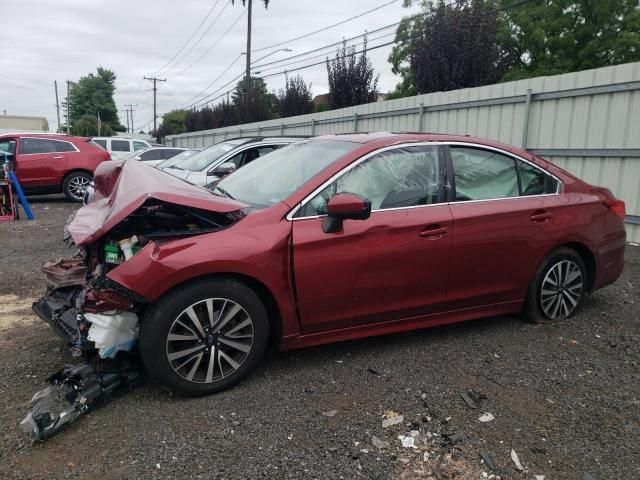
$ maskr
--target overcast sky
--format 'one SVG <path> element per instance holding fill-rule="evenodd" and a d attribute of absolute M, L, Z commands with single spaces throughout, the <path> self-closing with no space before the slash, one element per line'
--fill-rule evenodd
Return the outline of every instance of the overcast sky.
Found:
<path fill-rule="evenodd" d="M 228 72 L 201 94 L 246 48 L 246 16 L 240 0 L 233 7 L 228 0 L 0 0 L 2 19 L 0 30 L 0 111 L 8 114 L 46 116 L 52 131 L 57 127 L 53 82 L 57 80 L 61 102 L 67 79 L 76 80 L 101 66 L 113 70 L 117 77 L 115 99 L 122 122 L 126 125 L 124 104 L 137 104 L 134 114 L 135 127 L 146 131 L 152 122 L 152 84 L 141 77 L 154 75 L 168 79 L 158 89 L 158 113 L 163 113 L 213 92 L 243 72 L 245 59 L 241 57 Z M 272 0 L 267 11 L 261 0 L 254 0 L 252 48 L 254 61 L 270 53 L 262 63 L 278 60 L 391 24 L 417 11 L 403 8 L 401 0 L 334 28 L 281 46 L 257 52 L 260 48 L 282 42 L 355 16 L 388 2 L 390 0 Z M 380 75 L 379 89 L 384 92 L 393 88 L 398 81 L 387 62 L 390 46 L 370 52 L 375 69 Z M 313 95 L 328 92 L 326 66 L 320 65 L 298 72 L 312 85 Z M 217 1 L 217 5 L 203 26 L 176 59 L 165 67 L 206 16 Z M 370 46 L 392 41 L 393 36 L 372 40 L 393 31 L 390 29 L 371 35 Z M 270 90 L 283 88 L 284 75 L 266 79 Z M 264 75 L 286 69 L 274 64 L 275 70 L 258 69 Z M 289 68 L 321 61 L 324 57 L 304 61 Z M 292 52 L 269 53 L 280 48 L 291 48 Z M 312 54 L 332 53 L 331 49 Z M 204 34 L 216 17 L 212 28 Z"/>

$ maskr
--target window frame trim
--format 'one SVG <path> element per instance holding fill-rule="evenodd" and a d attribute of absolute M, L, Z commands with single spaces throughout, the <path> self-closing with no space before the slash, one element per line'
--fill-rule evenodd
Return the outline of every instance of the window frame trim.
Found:
<path fill-rule="evenodd" d="M 496 147 L 469 142 L 445 141 L 425 142 L 415 142 L 401 143 L 388 146 L 369 152 L 345 167 L 325 181 L 288 212 L 284 219 L 291 222 L 295 221 L 322 218 L 326 217 L 326 214 L 300 217 L 295 217 L 296 213 L 307 203 L 334 181 L 347 172 L 376 154 L 390 150 L 418 146 L 428 146 L 445 147 L 445 158 L 444 173 L 446 182 L 445 189 L 445 201 L 427 205 L 421 205 L 372 210 L 371 214 L 382 211 L 390 211 L 432 207 L 457 203 L 472 203 L 492 201 L 499 201 L 560 195 L 563 191 L 564 182 L 558 177 L 532 162 L 518 155 Z M 555 179 L 558 183 L 555 193 L 535 195 L 497 198 L 476 200 L 458 201 L 451 201 L 450 195 L 454 193 L 454 188 L 450 180 L 454 173 L 449 149 L 451 145 L 483 149 L 494 151 L 511 158 L 520 160 L 528 164 Z"/>
<path fill-rule="evenodd" d="M 248 142 L 246 144 L 242 144 L 231 150 L 223 155 L 215 161 L 209 166 L 205 169 L 198 171 L 199 172 L 203 172 L 206 170 L 207 174 L 212 172 L 215 168 L 221 164 L 226 162 L 227 160 L 240 153 L 242 153 L 252 148 L 257 148 L 263 146 L 277 145 L 286 146 L 293 142 L 259 142 L 254 143 Z"/>
<path fill-rule="evenodd" d="M 72 142 L 55 138 L 49 138 L 25 136 L 26 137 L 18 137 L 18 143 L 21 143 L 23 139 L 31 139 L 49 141 L 54 141 L 59 142 L 66 143 L 72 146 L 74 150 L 72 151 L 58 151 L 35 153 L 24 153 L 18 152 L 18 155 L 23 156 L 36 155 L 59 154 L 64 154 L 80 152 L 80 151 Z M 18 149 L 21 150 L 21 148 Z"/>

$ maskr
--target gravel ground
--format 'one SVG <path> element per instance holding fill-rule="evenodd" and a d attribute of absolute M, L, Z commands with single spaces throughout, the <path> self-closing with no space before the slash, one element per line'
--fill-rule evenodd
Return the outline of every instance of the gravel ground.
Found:
<path fill-rule="evenodd" d="M 275 478 L 371 479 L 440 478 L 478 479 L 494 476 L 504 479 L 532 479 L 541 474 L 546 479 L 640 479 L 640 386 L 639 379 L 640 327 L 640 248 L 628 246 L 624 276 L 615 284 L 589 297 L 580 313 L 568 322 L 543 326 L 527 324 L 514 317 L 492 318 L 468 323 L 283 353 L 271 351 L 258 371 L 238 387 L 218 395 L 195 399 L 176 397 L 150 383 L 77 421 L 63 435 L 36 445 L 17 427 L 34 392 L 43 387 L 45 378 L 71 360 L 61 340 L 30 311 L 30 303 L 44 291 L 39 265 L 50 258 L 71 253 L 61 241 L 62 225 L 74 206 L 57 197 L 42 197 L 32 202 L 37 221 L 0 225 L 0 426 L 0 478 L 94 478 L 109 479 L 214 478 L 218 479 Z M 417 449 L 403 448 L 397 435 L 407 435 L 415 429 Z M 480 398 L 478 408 L 471 408 L 460 396 L 471 388 Z M 384 416 L 403 415 L 404 422 L 385 428 L 380 425 Z M 525 470 L 517 471 L 509 453 L 514 449 Z M 480 450 L 491 456 L 495 470 L 480 461 Z M 495 419 L 484 424 L 477 419 L 489 411 Z M 381 449 L 371 443 L 380 440 L 391 445 Z"/>

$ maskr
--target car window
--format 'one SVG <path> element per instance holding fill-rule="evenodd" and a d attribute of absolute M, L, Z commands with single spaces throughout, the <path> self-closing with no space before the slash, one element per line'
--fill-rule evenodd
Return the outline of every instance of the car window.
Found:
<path fill-rule="evenodd" d="M 557 193 L 558 184 L 557 180 L 534 166 L 520 160 L 517 160 L 517 165 L 521 189 L 521 195 L 526 196 L 548 194 Z"/>
<path fill-rule="evenodd" d="M 257 154 L 256 158 L 264 156 L 278 148 L 280 146 L 264 146 L 256 149 L 257 150 Z"/>
<path fill-rule="evenodd" d="M 162 155 L 163 155 L 162 150 L 155 149 L 151 149 L 146 151 L 139 154 L 140 160 L 144 161 L 148 161 L 159 160 L 163 158 Z"/>
<path fill-rule="evenodd" d="M 101 147 L 106 150 L 107 148 L 107 141 L 103 139 L 93 139 L 92 141 Z"/>
<path fill-rule="evenodd" d="M 0 140 L 0 151 L 10 153 L 14 153 L 15 149 L 16 141 L 12 139 L 8 140 Z"/>
<path fill-rule="evenodd" d="M 245 158 L 250 152 L 250 150 L 246 150 L 248 151 L 241 152 L 237 154 L 226 160 L 225 161 L 224 163 L 232 163 L 236 165 L 236 168 L 240 168 L 243 164 Z"/>
<path fill-rule="evenodd" d="M 149 148 L 144 142 L 137 141 L 133 141 L 133 150 L 136 151 L 143 150 Z"/>
<path fill-rule="evenodd" d="M 53 140 L 49 140 L 51 142 L 55 152 L 73 152 L 77 151 L 75 147 L 69 142 Z"/>
<path fill-rule="evenodd" d="M 450 149 L 453 166 L 456 195 L 456 201 L 482 200 L 515 197 L 519 196 L 518 178 L 515 159 L 494 151 L 484 150 L 485 149 L 452 146 Z"/>
<path fill-rule="evenodd" d="M 26 137 L 20 139 L 20 154 L 27 154 L 52 153 L 56 151 L 56 145 L 51 141 L 47 139 L 43 139 L 31 138 Z"/>
<path fill-rule="evenodd" d="M 177 149 L 163 149 L 162 151 L 163 157 L 161 158 L 165 159 L 169 159 L 183 152 L 183 150 Z"/>
<path fill-rule="evenodd" d="M 431 146 L 419 146 L 394 149 L 379 153 L 348 170 L 307 203 L 301 210 L 299 216 L 323 215 L 327 213 L 327 203 L 337 193 L 350 193 L 359 195 L 371 201 L 372 210 L 382 210 L 394 208 L 408 207 L 438 203 L 441 186 L 438 160 L 436 148 Z"/>
<path fill-rule="evenodd" d="M 111 150 L 115 152 L 129 152 L 130 150 L 130 144 L 128 140 L 111 140 Z"/>
<path fill-rule="evenodd" d="M 186 160 L 175 166 L 183 170 L 198 171 L 203 171 L 224 155 L 246 142 L 246 140 L 240 139 L 236 139 L 217 143 L 195 154 Z"/>

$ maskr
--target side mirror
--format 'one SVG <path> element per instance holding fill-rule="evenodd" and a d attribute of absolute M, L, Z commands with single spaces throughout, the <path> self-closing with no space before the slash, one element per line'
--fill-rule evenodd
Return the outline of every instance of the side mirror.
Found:
<path fill-rule="evenodd" d="M 341 231 L 343 227 L 343 221 L 347 219 L 358 220 L 364 220 L 370 217 L 371 211 L 371 201 L 358 195 L 347 193 L 341 193 L 333 196 L 327 204 L 327 208 L 328 216 L 323 220 L 322 225 L 323 232 L 328 233 L 335 233 Z"/>
<path fill-rule="evenodd" d="M 234 172 L 236 169 L 236 165 L 231 162 L 226 162 L 219 165 L 212 171 L 208 172 L 207 176 L 217 176 L 222 177 Z"/>

